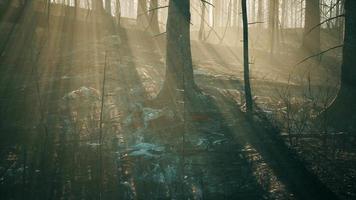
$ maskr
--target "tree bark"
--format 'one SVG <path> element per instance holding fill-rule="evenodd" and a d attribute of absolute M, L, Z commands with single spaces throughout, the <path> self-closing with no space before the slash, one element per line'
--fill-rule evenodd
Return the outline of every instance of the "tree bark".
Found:
<path fill-rule="evenodd" d="M 356 130 L 356 58 L 355 54 L 356 50 L 356 0 L 345 0 L 345 30 L 344 39 L 343 56 L 343 60 L 341 68 L 341 85 L 339 90 L 338 95 L 329 108 L 325 111 L 328 119 L 328 123 L 339 129 L 346 130 Z"/>
<path fill-rule="evenodd" d="M 320 0 L 306 0 L 305 9 L 305 21 L 302 47 L 307 53 L 311 53 L 314 54 L 320 52 L 320 26 L 313 28 L 320 23 Z M 310 29 L 314 28 L 312 31 Z"/>
<path fill-rule="evenodd" d="M 249 53 L 248 34 L 248 26 L 247 11 L 246 0 L 242 0 L 241 2 L 242 8 L 243 32 L 243 45 L 244 65 L 244 85 L 245 93 L 246 107 L 246 111 L 251 114 L 253 107 L 251 91 L 250 83 L 249 70 Z"/>
<path fill-rule="evenodd" d="M 185 95 L 193 95 L 196 88 L 193 75 L 193 70 L 190 39 L 190 0 L 170 0 L 169 3 L 167 25 L 167 42 L 166 47 L 167 51 L 166 56 L 166 72 L 164 84 L 157 98 L 159 101 L 163 99 L 164 101 L 168 100 L 168 103 L 172 103 L 169 101 L 176 101 L 179 96 L 181 91 L 184 91 Z"/>

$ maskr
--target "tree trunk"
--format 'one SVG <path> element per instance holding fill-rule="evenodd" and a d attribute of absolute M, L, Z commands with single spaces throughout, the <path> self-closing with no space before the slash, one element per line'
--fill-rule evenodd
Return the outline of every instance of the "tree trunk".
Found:
<path fill-rule="evenodd" d="M 303 37 L 303 42 L 302 47 L 307 53 L 311 53 L 314 54 L 319 52 L 320 50 L 320 26 L 314 27 L 320 23 L 320 0 L 306 0 L 305 9 L 305 21 Z M 312 31 L 310 29 L 314 28 Z"/>
<path fill-rule="evenodd" d="M 277 23 L 276 12 L 278 12 L 278 10 L 276 10 L 277 4 L 278 6 L 278 1 L 276 0 L 271 0 L 269 3 L 269 27 L 270 45 L 270 54 L 273 55 L 274 53 L 275 45 L 276 27 Z"/>
<path fill-rule="evenodd" d="M 343 18 L 340 18 L 338 19 L 339 23 L 339 40 L 340 42 L 343 41 L 344 37 L 343 39 L 344 33 L 344 29 L 345 25 L 344 27 L 345 22 Z M 339 12 L 342 13 L 345 11 L 345 0 L 342 0 L 340 1 L 341 7 Z"/>
<path fill-rule="evenodd" d="M 205 20 L 206 6 L 204 2 L 201 2 L 201 7 L 202 11 L 200 24 L 199 35 L 199 40 L 202 41 L 206 38 L 204 38 L 205 30 Z"/>
<path fill-rule="evenodd" d="M 154 34 L 158 34 L 160 32 L 159 28 L 158 15 L 158 11 L 160 11 L 156 8 L 158 8 L 158 0 L 150 0 L 150 10 L 152 10 L 149 14 L 149 21 L 150 31 Z M 153 10 L 154 9 L 156 10 Z"/>
<path fill-rule="evenodd" d="M 250 114 L 253 108 L 252 98 L 251 91 L 250 83 L 249 70 L 249 54 L 248 35 L 248 26 L 247 11 L 246 0 L 242 0 L 241 2 L 242 8 L 243 29 L 243 45 L 244 65 L 244 87 L 245 91 L 246 107 L 246 111 Z"/>
<path fill-rule="evenodd" d="M 121 7 L 120 0 L 116 0 L 115 5 L 115 13 L 116 23 L 119 27 L 121 23 Z"/>
<path fill-rule="evenodd" d="M 157 98 L 159 101 L 163 99 L 165 101 L 169 103 L 176 102 L 180 95 L 180 91 L 184 91 L 184 95 L 191 96 L 196 90 L 196 86 L 194 81 L 190 39 L 190 0 L 170 0 L 169 3 L 167 25 L 167 35 L 166 71 L 165 80 L 161 91 Z"/>
<path fill-rule="evenodd" d="M 281 20 L 282 18 L 281 23 L 281 29 L 285 29 L 286 27 L 285 22 L 286 24 L 286 11 L 287 13 L 286 4 L 286 0 L 282 0 L 281 7 L 282 7 L 281 12 L 282 12 L 281 15 Z"/>
<path fill-rule="evenodd" d="M 350 130 L 356 130 L 356 58 L 355 54 L 356 50 L 356 0 L 345 0 L 345 33 L 344 37 L 343 58 L 343 62 L 341 68 L 341 86 L 338 95 L 329 108 L 325 111 L 328 118 L 328 122 L 335 127 L 339 129 Z"/>
<path fill-rule="evenodd" d="M 148 19 L 147 8 L 147 4 L 146 0 L 138 0 L 137 11 L 137 25 L 142 28 L 146 28 L 147 25 L 148 27 Z"/>

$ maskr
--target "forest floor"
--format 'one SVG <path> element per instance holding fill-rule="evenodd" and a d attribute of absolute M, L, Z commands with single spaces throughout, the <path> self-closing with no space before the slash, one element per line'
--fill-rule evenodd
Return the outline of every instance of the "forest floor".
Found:
<path fill-rule="evenodd" d="M 203 92 L 199 97 L 203 102 L 199 105 L 184 105 L 190 108 L 177 115 L 167 108 L 154 108 L 146 106 L 146 100 L 155 97 L 164 79 L 164 62 L 165 46 L 162 38 L 154 38 L 130 25 L 116 33 L 94 33 L 89 30 L 83 35 L 63 35 L 61 40 L 47 40 L 40 53 L 22 54 L 9 51 L 1 73 L 12 74 L 1 79 L 1 126 L 2 130 L 1 169 L 1 197 L 5 199 L 20 199 L 24 194 L 30 199 L 66 198 L 71 199 L 98 199 L 100 194 L 103 199 L 196 199 L 336 199 L 334 192 L 340 198 L 349 199 L 354 197 L 355 187 L 352 172 L 355 160 L 353 151 L 339 152 L 335 160 L 324 161 L 318 157 L 312 157 L 321 146 L 300 145 L 296 147 L 290 146 L 264 115 L 268 112 L 249 118 L 241 110 L 243 104 L 241 51 L 234 47 L 200 43 L 192 40 L 192 48 L 196 82 Z M 268 106 L 278 104 L 275 100 L 279 94 L 278 89 L 289 88 L 302 97 L 305 88 L 300 89 L 300 77 L 305 78 L 305 68 L 298 70 L 298 77 L 290 78 L 290 68 L 303 56 L 289 57 L 283 60 L 273 59 L 262 50 L 253 50 L 255 58 L 252 67 L 253 90 L 257 97 L 256 101 L 263 111 L 269 111 Z M 326 87 L 338 81 L 331 78 L 325 83 L 323 71 L 315 66 L 313 74 L 321 74 L 313 82 L 313 88 Z M 313 143 L 316 139 L 299 142 L 305 144 Z M 278 57 L 285 57 L 289 55 L 280 52 Z M 334 170 L 344 165 L 343 171 Z M 347 159 L 340 159 L 346 155 Z"/>

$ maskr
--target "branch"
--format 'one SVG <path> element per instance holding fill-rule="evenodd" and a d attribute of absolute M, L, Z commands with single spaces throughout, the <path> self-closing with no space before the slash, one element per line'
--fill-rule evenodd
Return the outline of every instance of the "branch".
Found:
<path fill-rule="evenodd" d="M 339 4 L 341 0 L 337 0 L 337 1 L 334 5 L 330 6 L 330 7 L 329 11 L 324 14 L 327 15 L 331 12 L 332 12 L 333 9 Z"/>
<path fill-rule="evenodd" d="M 213 32 L 216 36 L 216 38 L 217 36 L 219 40 L 221 40 L 221 36 L 218 34 L 214 28 L 215 27 L 210 26 L 206 19 L 204 19 L 204 22 L 207 26 L 208 27 L 210 28 L 209 33 L 208 37 L 209 36 L 211 31 L 213 31 Z M 203 16 L 199 13 L 198 9 L 193 6 L 191 8 L 195 10 L 200 17 Z M 205 39 L 207 39 L 206 37 Z"/>
<path fill-rule="evenodd" d="M 336 18 L 345 17 L 345 14 L 342 14 L 331 18 L 329 18 L 316 25 L 309 30 L 306 34 L 307 35 L 310 33 L 316 28 L 329 21 L 336 19 Z"/>
<path fill-rule="evenodd" d="M 139 14 L 138 17 L 146 14 L 147 13 L 154 11 L 159 9 L 168 8 L 168 4 L 167 6 L 162 6 L 154 8 L 148 10 L 143 13 Z"/>
<path fill-rule="evenodd" d="M 166 32 L 164 32 L 151 36 L 154 37 L 158 37 L 162 35 L 166 34 Z"/>
<path fill-rule="evenodd" d="M 321 55 L 329 51 L 339 48 L 343 47 L 344 46 L 343 44 L 341 45 L 335 46 L 328 49 L 320 52 L 316 54 L 310 56 L 302 60 L 293 66 L 301 65 L 300 64 L 310 59 L 311 58 L 313 58 Z"/>
<path fill-rule="evenodd" d="M 211 3 L 205 0 L 201 0 L 202 2 L 207 4 L 210 5 L 215 8 L 215 6 Z"/>
<path fill-rule="evenodd" d="M 248 25 L 261 24 L 266 23 L 264 22 L 252 22 L 248 23 Z"/>

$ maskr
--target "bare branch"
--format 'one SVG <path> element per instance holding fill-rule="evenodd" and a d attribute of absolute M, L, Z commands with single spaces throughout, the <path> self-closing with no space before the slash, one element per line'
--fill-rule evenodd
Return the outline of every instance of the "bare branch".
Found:
<path fill-rule="evenodd" d="M 151 36 L 154 37 L 158 37 L 162 35 L 166 34 L 166 32 L 164 32 Z"/>
<path fill-rule="evenodd" d="M 168 8 L 168 4 L 167 6 L 162 6 L 154 8 L 148 10 L 143 13 L 139 14 L 138 17 L 146 14 L 147 13 L 154 11 L 159 9 Z"/>
<path fill-rule="evenodd" d="M 215 8 L 215 6 L 211 3 L 205 0 L 200 0 L 204 3 L 210 5 Z"/>
<path fill-rule="evenodd" d="M 336 19 L 336 18 L 345 17 L 345 16 L 346 15 L 342 14 L 331 18 L 329 18 L 316 25 L 309 30 L 306 34 L 307 35 L 310 33 L 316 28 L 329 21 Z"/>
<path fill-rule="evenodd" d="M 248 25 L 261 24 L 266 23 L 264 22 L 252 22 L 248 23 Z"/>
<path fill-rule="evenodd" d="M 316 54 L 310 56 L 302 60 L 293 66 L 295 66 L 299 65 L 306 61 L 310 59 L 321 55 L 332 50 L 343 47 L 344 46 L 343 44 L 341 45 L 335 46 L 320 52 Z"/>

